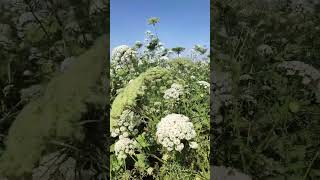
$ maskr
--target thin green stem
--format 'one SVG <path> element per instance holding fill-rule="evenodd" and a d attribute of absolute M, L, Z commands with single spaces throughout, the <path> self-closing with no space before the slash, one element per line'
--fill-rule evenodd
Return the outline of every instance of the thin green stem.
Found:
<path fill-rule="evenodd" d="M 319 154 L 319 151 L 317 151 L 315 155 L 309 165 L 307 171 L 306 171 L 304 176 L 303 179 L 303 180 L 307 179 L 307 177 L 313 164 L 314 164 L 314 162 L 317 158 Z"/>

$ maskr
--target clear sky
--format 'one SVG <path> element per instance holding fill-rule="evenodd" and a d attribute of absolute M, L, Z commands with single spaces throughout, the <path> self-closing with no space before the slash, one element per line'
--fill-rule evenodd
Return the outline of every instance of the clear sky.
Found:
<path fill-rule="evenodd" d="M 188 49 L 192 48 L 196 44 L 206 45 L 208 49 L 210 46 L 210 0 L 110 0 L 111 4 L 110 5 L 110 23 L 111 33 L 110 38 L 111 48 L 125 44 L 130 46 L 134 44 L 134 42 L 138 40 L 143 42 L 145 37 L 145 32 L 148 30 L 155 32 L 152 26 L 147 24 L 147 19 L 151 17 L 159 17 L 160 21 L 157 25 L 157 32 L 161 42 L 164 43 L 165 47 L 170 48 L 178 46 L 182 46 Z"/>

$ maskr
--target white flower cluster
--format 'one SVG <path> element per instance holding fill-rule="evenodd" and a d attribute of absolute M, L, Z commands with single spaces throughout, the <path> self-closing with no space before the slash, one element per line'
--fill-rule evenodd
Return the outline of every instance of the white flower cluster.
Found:
<path fill-rule="evenodd" d="M 175 53 L 171 50 L 168 50 L 167 55 L 169 57 L 173 54 Z"/>
<path fill-rule="evenodd" d="M 251 77 L 253 76 L 251 76 L 248 74 L 244 74 L 240 76 L 239 80 L 242 81 L 246 81 L 254 79 Z"/>
<path fill-rule="evenodd" d="M 145 37 L 146 36 L 144 40 L 144 42 L 146 45 L 146 47 L 150 45 L 152 43 L 157 42 L 155 45 L 155 47 L 159 47 L 159 43 L 158 39 L 159 40 L 156 36 L 157 35 L 155 35 L 149 30 L 148 29 L 145 33 Z"/>
<path fill-rule="evenodd" d="M 142 45 L 144 44 L 140 41 L 135 41 L 135 45 Z"/>
<path fill-rule="evenodd" d="M 47 17 L 48 15 L 48 11 L 44 9 L 36 10 L 35 12 L 31 13 L 32 12 L 27 12 L 21 13 L 20 17 L 18 19 L 17 18 L 15 23 L 16 25 L 17 31 L 17 35 L 21 38 L 25 37 L 25 33 L 28 31 L 32 30 L 34 28 L 40 26 L 36 23 L 36 19 L 35 16 L 41 21 Z"/>
<path fill-rule="evenodd" d="M 10 39 L 6 36 L 0 35 L 0 46 L 4 47 L 7 48 L 5 47 L 10 47 L 11 48 L 13 44 L 12 44 Z"/>
<path fill-rule="evenodd" d="M 287 76 L 288 75 L 295 75 L 296 73 L 303 78 L 302 81 L 302 83 L 306 85 L 310 83 L 312 81 L 316 81 L 320 79 L 320 72 L 316 69 L 310 65 L 303 63 L 305 62 L 297 61 L 286 61 L 281 63 L 277 66 L 279 67 L 277 68 L 286 69 Z"/>
<path fill-rule="evenodd" d="M 28 58 L 28 60 L 31 60 L 29 61 L 34 60 L 41 58 L 42 54 L 38 48 L 32 47 L 31 47 L 29 51 L 30 53 L 28 54 L 30 54 Z"/>
<path fill-rule="evenodd" d="M 121 138 L 123 139 L 118 139 L 120 140 L 116 142 L 114 147 L 115 153 L 117 157 L 118 160 L 126 159 L 127 155 L 127 154 L 131 155 L 135 154 L 135 151 L 138 147 L 138 143 L 134 140 L 132 140 L 128 138 Z"/>
<path fill-rule="evenodd" d="M 143 45 L 144 44 L 140 41 L 136 41 L 134 45 L 135 49 L 138 49 L 142 47 Z"/>
<path fill-rule="evenodd" d="M 126 111 L 123 111 L 117 123 L 117 125 L 115 128 L 111 129 L 111 135 L 112 137 L 116 137 L 119 136 L 119 139 L 130 137 L 128 136 L 132 134 L 135 135 L 138 133 L 138 129 L 135 128 L 141 123 L 139 122 L 141 122 L 137 116 L 138 115 L 135 115 L 133 111 L 129 110 L 124 110 Z"/>
<path fill-rule="evenodd" d="M 154 170 L 152 167 L 149 167 L 147 170 L 147 174 L 150 175 L 152 175 Z"/>
<path fill-rule="evenodd" d="M 198 81 L 197 83 L 204 87 L 205 88 L 210 88 L 210 83 L 209 83 L 205 81 Z"/>
<path fill-rule="evenodd" d="M 146 31 L 145 35 L 146 35 L 145 39 L 144 40 L 145 48 L 143 52 L 144 54 L 144 56 L 146 56 L 149 62 L 158 62 L 156 61 L 161 60 L 160 58 L 164 56 L 169 56 L 169 51 L 159 39 L 157 36 L 150 31 Z"/>
<path fill-rule="evenodd" d="M 184 148 L 184 144 L 180 141 L 185 140 L 190 141 L 195 138 L 196 134 L 192 122 L 190 122 L 189 118 L 183 115 L 179 114 L 170 114 L 161 119 L 161 121 L 157 124 L 157 128 L 156 135 L 158 143 L 162 144 L 168 151 L 172 151 L 174 149 L 179 152 Z M 199 145 L 195 142 L 193 141 L 189 143 L 190 148 L 196 149 Z"/>
<path fill-rule="evenodd" d="M 102 0 L 93 0 L 91 4 L 90 2 L 91 6 L 89 8 L 89 14 L 92 15 L 96 13 L 98 13 L 102 11 L 106 8 L 106 3 Z"/>
<path fill-rule="evenodd" d="M 72 22 L 67 23 L 65 27 L 65 31 L 70 32 L 79 32 L 81 29 L 79 23 L 75 21 L 70 21 Z"/>
<path fill-rule="evenodd" d="M 205 46 L 200 45 L 196 45 L 191 49 L 196 53 L 198 53 L 202 55 L 206 53 L 207 52 L 207 48 L 203 47 Z"/>
<path fill-rule="evenodd" d="M 183 89 L 182 85 L 174 83 L 174 84 L 171 85 L 171 88 L 167 89 L 164 93 L 164 98 L 167 99 L 178 99 L 181 94 L 183 94 Z"/>
<path fill-rule="evenodd" d="M 114 61 L 116 61 L 120 60 L 125 51 L 127 51 L 129 48 L 129 46 L 125 45 L 122 45 L 115 47 L 112 51 L 111 59 Z"/>
<path fill-rule="evenodd" d="M 126 45 L 122 45 L 113 49 L 111 57 L 111 60 L 116 63 L 120 66 L 122 65 L 126 65 L 130 64 L 133 60 L 134 59 L 136 58 L 137 52 Z"/>
<path fill-rule="evenodd" d="M 261 56 L 269 56 L 274 53 L 273 52 L 272 48 L 268 45 L 264 44 L 263 44 L 262 44 L 258 46 L 257 49 L 257 53 Z"/>
<path fill-rule="evenodd" d="M 164 46 L 160 41 L 157 48 L 157 50 L 155 52 L 155 58 L 160 58 L 158 59 L 162 58 L 166 58 L 166 56 L 169 50 L 166 48 Z"/>
<path fill-rule="evenodd" d="M 30 22 L 32 22 L 36 21 L 36 20 L 32 13 L 30 12 L 26 12 L 22 14 L 21 14 L 18 20 L 18 22 L 17 26 L 21 28 L 22 27 L 26 24 Z"/>
<path fill-rule="evenodd" d="M 229 102 L 231 99 L 232 98 L 228 96 L 231 94 L 232 89 L 232 85 L 231 74 L 227 72 L 219 72 L 213 71 L 212 81 L 213 85 L 213 89 L 215 96 L 216 94 L 219 98 L 223 99 L 224 104 L 229 104 Z M 221 98 L 224 96 L 226 96 L 225 98 Z"/>
<path fill-rule="evenodd" d="M 136 58 L 137 52 L 134 50 L 130 48 L 128 50 L 124 52 L 123 56 L 121 58 L 121 62 L 131 62 L 133 58 Z"/>
<path fill-rule="evenodd" d="M 222 108 L 224 106 L 228 106 L 232 104 L 232 99 L 233 97 L 231 93 L 232 89 L 232 81 L 231 74 L 227 72 L 220 72 L 215 69 L 212 72 L 212 77 L 211 75 L 212 83 L 212 87 L 211 91 L 212 95 L 212 99 L 215 99 L 215 101 L 213 101 L 213 105 L 211 107 L 211 114 L 214 119 L 216 119 L 217 114 L 218 115 L 220 108 Z"/>
<path fill-rule="evenodd" d="M 164 61 L 168 61 L 170 59 L 166 56 L 163 56 L 159 58 L 161 59 L 159 60 Z"/>

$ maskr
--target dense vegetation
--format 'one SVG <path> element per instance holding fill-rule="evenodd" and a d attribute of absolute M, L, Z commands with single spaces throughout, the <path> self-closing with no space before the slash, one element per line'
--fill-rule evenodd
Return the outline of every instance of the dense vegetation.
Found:
<path fill-rule="evenodd" d="M 145 43 L 137 41 L 132 47 L 121 45 L 113 49 L 111 61 L 111 103 L 110 126 L 112 139 L 111 154 L 111 179 L 209 179 L 210 172 L 209 163 L 209 123 L 209 66 L 208 59 L 205 54 L 206 50 L 203 46 L 197 45 L 193 49 L 193 60 L 189 58 L 172 58 L 175 51 L 178 57 L 185 48 L 179 47 L 169 49 L 165 47 L 158 36 L 147 30 Z M 159 22 L 160 18 L 152 18 L 147 22 L 154 26 Z"/>
<path fill-rule="evenodd" d="M 319 156 L 320 144 L 320 70 L 320 40 L 318 35 L 320 31 L 319 4 L 314 1 L 289 1 L 285 0 L 275 1 L 257 1 L 253 0 L 239 1 L 233 0 L 225 1 L 219 0 L 213 2 L 211 11 L 212 15 L 212 35 L 211 88 L 211 116 L 213 120 L 211 125 L 213 132 L 211 139 L 212 146 L 211 163 L 215 166 L 221 166 L 235 168 L 255 179 L 320 179 L 320 160 Z M 212 172 L 212 176 L 216 176 L 216 172 Z"/>
<path fill-rule="evenodd" d="M 108 171 L 106 165 L 108 160 L 107 150 L 105 146 L 106 141 L 104 137 L 107 127 L 106 123 L 107 77 L 108 64 L 106 59 L 108 51 L 105 50 L 108 41 L 105 36 L 108 22 L 107 15 L 108 4 L 102 1 L 80 1 L 70 0 L 66 1 L 54 0 L 43 1 L 35 0 L 0 1 L 0 49 L 0 85 L 1 89 L 0 96 L 0 130 L 1 134 L 0 147 L 0 176 L 7 176 L 11 179 L 55 179 L 105 179 Z"/>
<path fill-rule="evenodd" d="M 320 15 L 320 6 L 314 1 L 276 0 L 214 0 L 211 11 L 212 15 L 211 84 L 211 103 L 209 108 L 209 68 L 206 56 L 203 62 L 195 62 L 206 53 L 205 48 L 196 45 L 191 59 L 175 58 L 169 54 L 175 52 L 179 58 L 185 47 L 166 49 L 157 36 L 147 31 L 147 42 L 138 42 L 132 47 L 122 46 L 114 57 L 110 69 L 103 48 L 108 48 L 102 40 L 108 25 L 107 12 L 108 4 L 102 1 L 54 0 L 5 0 L 0 2 L 0 174 L 15 179 L 94 179 L 105 179 L 109 172 L 107 165 L 110 152 L 112 179 L 209 179 L 209 150 L 211 148 L 210 161 L 213 166 L 211 176 L 219 179 L 221 172 L 232 175 L 225 167 L 233 168 L 250 176 L 254 179 L 320 179 L 320 71 Z M 160 129 L 169 128 L 168 124 L 183 129 L 189 135 L 173 141 L 177 144 L 163 138 L 169 136 Z M 110 125 L 112 138 L 103 137 L 108 128 L 104 120 L 109 119 L 107 82 L 109 68 L 112 76 L 110 102 L 112 103 Z M 155 28 L 160 19 L 152 17 L 148 23 Z M 168 123 L 168 119 L 172 119 L 186 126 Z M 110 139 L 111 152 L 105 147 Z M 209 123 L 209 111 L 211 111 L 211 125 Z M 209 148 L 209 130 L 211 126 L 211 132 Z M 123 145 L 128 145 L 129 149 L 123 149 Z M 175 128 L 170 128 L 170 132 L 175 132 Z"/>

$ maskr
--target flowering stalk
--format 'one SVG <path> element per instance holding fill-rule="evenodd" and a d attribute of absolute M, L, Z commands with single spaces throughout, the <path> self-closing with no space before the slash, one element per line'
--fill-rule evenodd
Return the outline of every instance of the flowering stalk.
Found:
<path fill-rule="evenodd" d="M 124 88 L 122 92 L 116 97 L 112 105 L 112 106 L 110 114 L 110 123 L 111 129 L 116 126 L 117 122 L 123 111 L 127 109 L 136 105 L 136 98 L 144 94 L 144 90 L 143 86 L 148 82 L 152 82 L 155 79 L 163 78 L 167 75 L 169 75 L 169 71 L 163 68 L 156 67 L 150 69 L 143 73 Z"/>

